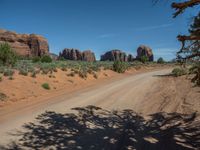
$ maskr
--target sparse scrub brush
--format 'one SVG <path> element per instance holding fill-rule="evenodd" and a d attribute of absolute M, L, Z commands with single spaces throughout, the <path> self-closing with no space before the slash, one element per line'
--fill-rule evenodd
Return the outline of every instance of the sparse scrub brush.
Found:
<path fill-rule="evenodd" d="M 50 90 L 50 87 L 48 83 L 43 83 L 42 86 L 44 89 L 49 90 Z"/>
<path fill-rule="evenodd" d="M 2 43 L 4 44 L 0 44 L 0 63 L 7 66 L 12 66 L 16 63 L 17 59 L 17 57 L 16 53 L 12 50 L 11 46 L 7 43 Z"/>
<path fill-rule="evenodd" d="M 124 62 L 119 61 L 115 61 L 113 65 L 113 69 L 114 71 L 119 73 L 123 73 L 128 69 L 128 65 Z"/>
<path fill-rule="evenodd" d="M 187 73 L 186 69 L 182 68 L 174 68 L 172 71 L 172 75 L 176 77 L 184 75 L 188 74 Z"/>

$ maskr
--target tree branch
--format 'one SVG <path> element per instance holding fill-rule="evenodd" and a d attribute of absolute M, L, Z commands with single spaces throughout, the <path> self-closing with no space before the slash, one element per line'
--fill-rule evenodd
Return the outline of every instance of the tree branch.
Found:
<path fill-rule="evenodd" d="M 179 14 L 183 13 L 184 10 L 189 7 L 192 7 L 196 5 L 200 4 L 200 0 L 189 0 L 184 2 L 178 3 L 174 3 L 176 2 L 172 3 L 171 7 L 175 9 L 176 11 L 173 15 L 174 18 L 178 16 Z"/>

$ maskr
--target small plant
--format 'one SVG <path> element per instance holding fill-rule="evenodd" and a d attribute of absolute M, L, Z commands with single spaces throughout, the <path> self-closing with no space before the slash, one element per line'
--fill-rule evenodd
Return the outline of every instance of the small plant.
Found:
<path fill-rule="evenodd" d="M 95 73 L 94 72 L 93 77 L 96 79 L 98 79 L 98 75 Z"/>
<path fill-rule="evenodd" d="M 85 71 L 79 71 L 79 77 L 84 78 L 84 79 L 87 78 L 87 72 Z"/>
<path fill-rule="evenodd" d="M 200 62 L 198 62 L 194 64 L 189 70 L 190 74 L 194 74 L 194 76 L 191 81 L 197 85 L 198 86 L 200 86 Z"/>
<path fill-rule="evenodd" d="M 128 68 L 127 64 L 124 62 L 119 61 L 115 61 L 113 65 L 113 70 L 116 72 L 120 73 L 124 73 Z"/>
<path fill-rule="evenodd" d="M 144 56 L 140 56 L 142 57 L 140 58 L 142 63 L 145 63 L 149 61 L 149 59 L 146 55 L 142 55 Z"/>
<path fill-rule="evenodd" d="M 188 74 L 187 73 L 187 71 L 185 69 L 181 68 L 174 68 L 172 71 L 172 75 L 176 77 L 184 75 Z"/>
<path fill-rule="evenodd" d="M 4 64 L 2 65 L 11 66 L 9 65 L 13 66 L 16 62 L 17 60 L 17 56 L 16 53 L 12 50 L 11 46 L 7 43 L 2 43 L 4 44 L 0 44 L 0 63 Z"/>
<path fill-rule="evenodd" d="M 42 86 L 44 89 L 49 90 L 50 90 L 50 87 L 48 83 L 43 83 Z"/>
<path fill-rule="evenodd" d="M 32 71 L 31 77 L 35 78 L 36 76 L 36 71 L 34 71 L 33 73 Z"/>
<path fill-rule="evenodd" d="M 158 58 L 157 62 L 158 64 L 162 64 L 166 62 L 164 60 L 161 56 L 160 58 Z"/>
<path fill-rule="evenodd" d="M 7 79 L 12 80 L 14 79 L 13 76 L 8 76 L 10 77 Z"/>
<path fill-rule="evenodd" d="M 40 62 L 41 58 L 39 57 L 33 57 L 32 60 L 33 63 Z"/>
<path fill-rule="evenodd" d="M 10 69 L 5 69 L 3 75 L 6 76 L 12 76 L 14 74 L 14 70 Z"/>
<path fill-rule="evenodd" d="M 19 70 L 19 74 L 22 75 L 27 76 L 28 75 L 28 71 L 22 68 L 22 69 Z"/>
<path fill-rule="evenodd" d="M 41 60 L 42 63 L 51 63 L 52 62 L 52 58 L 50 56 L 46 55 L 42 57 Z"/>
<path fill-rule="evenodd" d="M 67 75 L 67 76 L 74 77 L 76 75 L 74 74 L 76 73 L 72 72 L 68 74 Z"/>
<path fill-rule="evenodd" d="M 6 99 L 7 97 L 7 95 L 3 93 L 0 92 L 0 100 L 2 101 Z"/>

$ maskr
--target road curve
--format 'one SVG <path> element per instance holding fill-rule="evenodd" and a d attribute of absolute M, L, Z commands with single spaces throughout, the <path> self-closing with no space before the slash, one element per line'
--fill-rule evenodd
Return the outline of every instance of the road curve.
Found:
<path fill-rule="evenodd" d="M 158 80 L 161 79 L 155 75 L 161 75 L 169 73 L 172 69 L 163 69 L 161 70 L 148 72 L 135 75 L 128 76 L 128 77 L 117 80 L 93 87 L 84 89 L 68 94 L 59 95 L 53 98 L 46 103 L 44 102 L 40 105 L 30 106 L 26 108 L 18 110 L 14 115 L 10 114 L 6 114 L 0 113 L 0 134 L 1 136 L 0 140 L 0 144 L 4 144 L 8 142 L 12 139 L 10 133 L 18 129 L 25 123 L 34 121 L 34 118 L 45 111 L 49 110 L 59 112 L 66 112 L 71 111 L 70 109 L 74 107 L 93 105 L 101 107 L 105 109 L 110 109 L 108 110 L 117 109 L 132 109 L 136 111 L 136 112 L 140 112 L 142 105 L 142 101 L 147 95 L 149 91 L 152 91 L 158 90 L 156 85 Z M 2 115 L 7 115 L 6 119 L 1 119 L 1 118 L 6 117 Z M 151 88 L 155 88 L 154 90 Z"/>

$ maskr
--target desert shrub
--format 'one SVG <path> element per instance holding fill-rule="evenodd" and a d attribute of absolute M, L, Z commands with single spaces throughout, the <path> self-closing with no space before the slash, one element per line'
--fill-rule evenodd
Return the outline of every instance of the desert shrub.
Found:
<path fill-rule="evenodd" d="M 27 70 L 23 68 L 22 67 L 19 71 L 19 74 L 22 75 L 27 76 L 28 74 L 28 70 Z"/>
<path fill-rule="evenodd" d="M 44 89 L 49 90 L 50 88 L 50 87 L 48 83 L 44 83 L 41 85 Z"/>
<path fill-rule="evenodd" d="M 14 74 L 14 70 L 13 70 L 9 68 L 8 68 L 4 70 L 3 75 L 6 76 L 12 76 Z"/>
<path fill-rule="evenodd" d="M 35 71 L 31 73 L 31 77 L 35 78 L 37 73 L 36 71 Z"/>
<path fill-rule="evenodd" d="M 84 79 L 87 78 L 87 72 L 84 70 L 80 71 L 79 71 L 78 75 L 79 73 L 79 77 L 84 78 Z"/>
<path fill-rule="evenodd" d="M 7 79 L 12 80 L 14 79 L 13 76 L 8 76 L 10 77 Z"/>
<path fill-rule="evenodd" d="M 166 62 L 164 60 L 161 56 L 160 58 L 158 58 L 157 62 L 158 64 L 162 64 Z"/>
<path fill-rule="evenodd" d="M 195 63 L 189 70 L 189 73 L 192 74 L 194 74 L 194 76 L 191 81 L 197 85 L 198 86 L 200 86 L 200 62 Z"/>
<path fill-rule="evenodd" d="M 124 62 L 119 61 L 115 61 L 113 65 L 113 70 L 116 72 L 120 73 L 124 73 L 128 68 L 127 64 Z"/>
<path fill-rule="evenodd" d="M 33 57 L 32 60 L 33 63 L 40 62 L 41 58 L 37 56 L 38 57 Z"/>
<path fill-rule="evenodd" d="M 95 73 L 94 72 L 93 77 L 96 79 L 98 79 L 98 75 Z"/>
<path fill-rule="evenodd" d="M 76 75 L 74 74 L 76 73 L 72 72 L 68 74 L 67 75 L 67 76 L 74 77 Z"/>
<path fill-rule="evenodd" d="M 1 92 L 0 93 L 0 100 L 2 101 L 6 99 L 7 97 L 7 95 Z"/>
<path fill-rule="evenodd" d="M 52 58 L 50 56 L 46 55 L 42 57 L 41 60 L 42 63 L 51 63 L 52 62 Z"/>
<path fill-rule="evenodd" d="M 146 55 L 142 55 L 144 56 L 140 56 L 142 57 L 140 58 L 142 63 L 145 63 L 149 61 L 149 59 Z"/>
<path fill-rule="evenodd" d="M 188 74 L 187 73 L 186 69 L 182 68 L 174 68 L 172 71 L 172 75 L 176 77 L 184 75 Z"/>
<path fill-rule="evenodd" d="M 9 65 L 13 66 L 16 62 L 17 60 L 17 56 L 16 54 L 12 49 L 8 43 L 2 43 L 4 44 L 0 44 L 0 63 L 4 65 L 11 66 Z"/>

